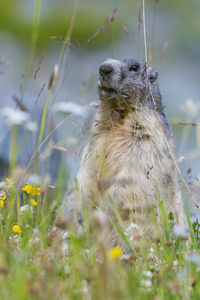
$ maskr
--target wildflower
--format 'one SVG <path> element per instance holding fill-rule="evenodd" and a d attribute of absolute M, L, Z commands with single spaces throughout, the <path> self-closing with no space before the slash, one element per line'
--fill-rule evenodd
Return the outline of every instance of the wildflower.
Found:
<path fill-rule="evenodd" d="M 40 192 L 38 192 L 42 189 L 40 188 L 39 188 L 35 185 L 27 185 L 23 188 L 22 189 L 27 195 L 31 194 L 33 196 L 39 196 L 40 194 Z"/>
<path fill-rule="evenodd" d="M 122 253 L 122 248 L 120 247 L 116 247 L 112 248 L 112 249 L 108 251 L 108 258 L 111 262 L 112 261 L 118 258 Z"/>
<path fill-rule="evenodd" d="M 25 193 L 29 195 L 31 193 L 32 187 L 31 185 L 27 185 L 23 188 L 22 189 Z"/>
<path fill-rule="evenodd" d="M 34 185 L 39 186 L 42 180 L 41 176 L 40 176 L 37 174 L 31 174 L 28 178 L 28 183 L 29 181 L 31 185 Z"/>
<path fill-rule="evenodd" d="M 11 185 L 15 184 L 14 183 L 11 178 L 6 178 L 6 181 Z"/>
<path fill-rule="evenodd" d="M 38 126 L 36 122 L 34 121 L 30 121 L 26 123 L 28 124 L 25 125 L 25 129 L 30 132 L 35 132 L 38 128 Z"/>
<path fill-rule="evenodd" d="M 86 294 L 87 293 L 89 292 L 88 286 L 88 282 L 85 280 L 83 280 L 82 283 L 83 287 L 82 285 L 82 293 Z"/>
<path fill-rule="evenodd" d="M 34 196 L 39 196 L 40 194 L 40 192 L 38 192 L 42 189 L 37 187 L 38 186 L 33 185 L 32 188 L 31 195 Z"/>
<path fill-rule="evenodd" d="M 174 260 L 173 263 L 173 265 L 175 268 L 178 267 L 179 263 L 177 260 Z"/>
<path fill-rule="evenodd" d="M 29 244 L 32 245 L 41 245 L 41 243 L 42 243 L 40 238 L 36 237 L 35 238 L 31 238 L 29 241 Z"/>
<path fill-rule="evenodd" d="M 20 240 L 18 235 L 12 235 L 14 236 L 10 236 L 8 237 L 8 241 L 10 246 L 14 246 L 16 250 L 20 250 L 19 243 L 20 245 Z"/>
<path fill-rule="evenodd" d="M 5 121 L 8 126 L 20 126 L 27 122 L 30 118 L 30 114 L 21 110 L 17 110 L 13 108 L 9 107 L 2 109 L 2 113 L 5 118 Z"/>
<path fill-rule="evenodd" d="M 191 99 L 187 99 L 184 105 L 181 106 L 181 110 L 185 112 L 192 117 L 194 117 L 198 115 L 198 113 L 200 106 L 200 102 L 195 102 Z"/>
<path fill-rule="evenodd" d="M 148 290 L 146 291 L 150 291 L 152 286 L 152 281 L 149 279 L 142 279 L 141 282 L 142 287 L 146 288 Z"/>
<path fill-rule="evenodd" d="M 143 234 L 140 230 L 137 224 L 132 223 L 126 228 L 126 232 L 125 230 L 124 234 L 129 237 L 129 240 L 138 240 L 142 238 Z"/>
<path fill-rule="evenodd" d="M 82 106 L 72 102 L 59 102 L 54 105 L 54 110 L 56 113 L 59 112 L 65 113 L 69 113 L 77 115 L 82 116 L 84 117 L 86 113 L 86 109 Z"/>
<path fill-rule="evenodd" d="M 5 201 L 6 197 L 6 195 L 5 195 L 1 197 L 0 196 L 0 200 Z"/>
<path fill-rule="evenodd" d="M 23 214 L 30 210 L 31 210 L 32 213 L 33 208 L 28 205 L 23 205 L 25 206 L 21 206 L 20 210 L 20 214 Z"/>
<path fill-rule="evenodd" d="M 120 258 L 120 260 L 127 262 L 135 261 L 137 258 L 135 254 L 122 254 Z"/>
<path fill-rule="evenodd" d="M 4 208 L 4 202 L 6 198 L 6 195 L 2 195 L 4 196 L 0 195 L 0 204 L 1 208 Z"/>
<path fill-rule="evenodd" d="M 13 228 L 12 228 L 14 233 L 21 233 L 22 231 L 20 227 L 21 226 L 15 225 L 14 224 Z"/>
<path fill-rule="evenodd" d="M 33 206 L 37 206 L 38 203 L 33 199 L 30 199 L 30 201 Z"/>
<path fill-rule="evenodd" d="M 147 290 L 147 292 L 150 292 L 151 291 L 152 283 L 152 279 L 153 275 L 152 272 L 147 270 L 148 271 L 144 270 L 142 273 L 144 277 L 141 281 L 141 286 Z"/>
<path fill-rule="evenodd" d="M 144 270 L 142 273 L 144 277 L 148 278 L 152 278 L 153 274 L 152 276 L 152 272 L 147 270 L 148 271 Z"/>
<path fill-rule="evenodd" d="M 39 234 L 39 230 L 36 228 L 34 228 L 32 229 L 33 235 L 37 236 Z"/>
<path fill-rule="evenodd" d="M 6 189 L 6 182 L 0 182 L 0 189 Z"/>

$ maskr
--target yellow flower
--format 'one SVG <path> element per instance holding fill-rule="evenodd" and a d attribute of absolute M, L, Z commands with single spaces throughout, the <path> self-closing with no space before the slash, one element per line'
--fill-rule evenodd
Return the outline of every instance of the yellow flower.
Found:
<path fill-rule="evenodd" d="M 27 195 L 31 194 L 33 196 L 39 196 L 40 194 L 40 192 L 38 192 L 42 189 L 40 188 L 39 188 L 35 185 L 27 185 L 23 188 L 22 189 Z"/>
<path fill-rule="evenodd" d="M 30 194 L 32 190 L 32 186 L 31 185 L 27 185 L 23 188 L 22 189 L 23 191 L 29 195 Z"/>
<path fill-rule="evenodd" d="M 0 197 L 0 200 L 4 201 L 6 199 L 6 195 L 2 196 L 4 197 Z"/>
<path fill-rule="evenodd" d="M 38 186 L 33 185 L 32 188 L 31 195 L 34 196 L 39 196 L 40 194 L 40 192 L 38 192 L 42 189 L 37 187 Z"/>
<path fill-rule="evenodd" d="M 112 248 L 112 249 L 108 251 L 108 258 L 111 262 L 112 261 L 118 258 L 122 253 L 122 248 L 120 247 L 116 247 Z"/>
<path fill-rule="evenodd" d="M 4 202 L 6 198 L 6 195 L 5 195 L 1 197 L 0 198 L 0 205 L 2 209 L 4 206 Z"/>
<path fill-rule="evenodd" d="M 6 178 L 7 182 L 11 185 L 15 184 L 14 183 L 11 178 Z"/>
<path fill-rule="evenodd" d="M 34 199 L 30 199 L 31 204 L 34 206 L 36 206 L 38 204 Z"/>
<path fill-rule="evenodd" d="M 14 233 L 21 233 L 22 231 L 20 227 L 21 226 L 15 225 L 14 224 L 13 228 L 12 228 Z"/>

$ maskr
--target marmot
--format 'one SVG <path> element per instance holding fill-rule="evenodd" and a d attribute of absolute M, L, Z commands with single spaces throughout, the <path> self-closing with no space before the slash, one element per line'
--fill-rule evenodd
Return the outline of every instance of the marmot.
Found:
<path fill-rule="evenodd" d="M 87 205 L 87 209 L 99 207 L 110 215 L 114 217 L 113 204 L 117 209 L 126 227 L 132 222 L 138 224 L 143 232 L 152 234 L 154 227 L 149 211 L 150 206 L 154 207 L 156 217 L 159 224 L 160 218 L 159 201 L 164 201 L 168 213 L 173 212 L 175 223 L 180 225 L 185 224 L 183 205 L 175 168 L 164 138 L 163 130 L 155 113 L 157 111 L 170 147 L 174 148 L 173 132 L 165 114 L 157 81 L 158 74 L 156 70 L 133 59 L 108 59 L 100 66 L 98 88 L 100 104 L 90 130 L 88 143 L 84 150 L 80 169 L 77 176 L 82 197 Z M 117 245 L 119 240 L 114 230 L 109 239 L 110 247 Z"/>

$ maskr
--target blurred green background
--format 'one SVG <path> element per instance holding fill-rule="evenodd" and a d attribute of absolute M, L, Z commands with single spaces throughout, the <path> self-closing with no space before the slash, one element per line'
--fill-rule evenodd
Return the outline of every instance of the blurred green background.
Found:
<path fill-rule="evenodd" d="M 173 0 L 157 1 L 157 6 L 155 0 L 145 0 L 147 12 L 147 21 L 151 21 L 146 25 L 152 29 L 152 25 L 154 14 L 156 8 L 156 19 L 159 19 L 156 25 L 156 31 L 164 30 L 163 34 L 167 31 L 174 35 L 170 38 L 178 49 L 184 52 L 190 51 L 199 58 L 200 22 L 200 2 L 197 0 Z M 76 20 L 73 27 L 72 38 L 76 38 L 82 45 L 93 35 L 97 28 L 101 27 L 106 19 L 111 13 L 114 6 L 117 6 L 117 16 L 114 27 L 115 37 L 115 41 L 121 38 L 124 33 L 122 27 L 124 25 L 128 27 L 135 40 L 137 41 L 137 31 L 138 19 L 137 21 L 138 5 L 143 3 L 138 0 L 132 1 L 128 0 L 122 1 L 113 0 L 105 1 L 99 1 L 83 0 L 78 3 L 76 15 Z M 65 36 L 69 25 L 74 3 L 73 0 L 42 0 L 41 5 L 40 22 L 37 46 L 39 51 L 46 49 L 53 44 L 51 40 L 51 36 Z M 32 28 L 33 14 L 36 1 L 31 0 L 27 1 L 23 0 L 0 0 L 0 26 L 1 34 L 9 34 L 25 45 L 29 44 Z M 93 48 L 106 46 L 106 40 L 102 38 L 97 38 L 91 47 Z M 164 21 L 161 25 L 159 20 Z"/>

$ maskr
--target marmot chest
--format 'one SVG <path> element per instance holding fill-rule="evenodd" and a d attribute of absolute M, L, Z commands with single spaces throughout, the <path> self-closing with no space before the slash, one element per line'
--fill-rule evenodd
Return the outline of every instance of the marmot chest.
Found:
<path fill-rule="evenodd" d="M 141 161 L 147 153 L 151 155 L 151 142 L 149 137 L 142 126 L 131 125 L 126 123 L 125 124 L 112 128 L 110 131 L 100 134 L 97 140 L 95 150 L 96 160 L 95 166 L 97 173 L 98 180 L 102 180 L 114 178 L 119 172 L 126 171 L 132 173 L 133 167 L 137 165 L 139 160 Z"/>
<path fill-rule="evenodd" d="M 149 184 L 149 180 L 157 176 L 163 163 L 164 151 L 163 134 L 153 115 L 149 115 L 148 118 L 143 119 L 138 122 L 134 121 L 134 119 L 127 118 L 123 123 L 118 126 L 114 126 L 109 130 L 101 133 L 100 132 L 96 141 L 95 152 L 94 150 L 95 155 L 93 168 L 95 169 L 95 176 L 99 187 L 103 186 L 105 187 L 104 191 L 118 179 L 123 178 L 130 178 L 132 182 L 139 182 L 145 184 L 145 179 Z"/>

